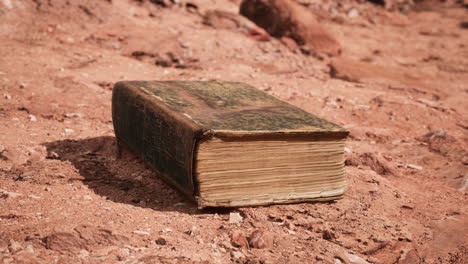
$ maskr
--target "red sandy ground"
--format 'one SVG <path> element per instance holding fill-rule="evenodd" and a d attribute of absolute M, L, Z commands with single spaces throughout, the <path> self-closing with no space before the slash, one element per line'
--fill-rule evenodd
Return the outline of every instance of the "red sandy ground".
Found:
<path fill-rule="evenodd" d="M 146 1 L 31 1 L 1 0 L 0 9 L 0 263 L 374 263 L 466 263 L 468 249 L 467 198 L 467 130 L 468 52 L 467 9 L 427 5 L 405 15 L 383 11 L 381 7 L 345 1 L 337 10 L 327 1 L 317 1 L 307 7 L 317 13 L 324 27 L 336 37 L 343 47 L 341 57 L 334 59 L 304 55 L 293 45 L 285 46 L 280 40 L 256 41 L 235 25 L 219 27 L 205 25 L 199 13 L 215 9 L 237 13 L 239 1 L 192 1 L 199 9 L 185 7 L 185 2 L 164 8 Z M 310 203 L 221 210 L 198 210 L 196 206 L 164 183 L 150 170 L 130 153 L 118 160 L 110 113 L 112 85 L 116 80 L 207 80 L 218 79 L 247 82 L 295 105 L 346 127 L 351 131 L 346 150 L 348 190 L 343 199 L 329 203 Z M 231 240 L 232 233 L 248 236 L 256 230 L 262 231 L 267 248 L 234 247 Z M 229 213 L 239 213 L 244 219 L 239 223 L 229 223 Z M 353 7 L 360 11 L 359 16 L 347 15 Z"/>

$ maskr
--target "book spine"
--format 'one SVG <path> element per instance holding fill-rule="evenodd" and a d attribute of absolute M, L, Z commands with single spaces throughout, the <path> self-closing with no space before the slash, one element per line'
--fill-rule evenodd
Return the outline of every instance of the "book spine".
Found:
<path fill-rule="evenodd" d="M 134 86 L 127 82 L 119 82 L 114 85 L 112 100 L 112 115 L 115 134 L 118 140 L 126 145 L 154 169 L 158 171 L 160 177 L 170 184 L 176 187 L 182 192 L 193 199 L 196 194 L 196 190 L 193 175 L 193 158 L 197 135 L 200 131 L 197 127 L 189 123 L 178 115 L 170 110 L 161 103 L 157 99 L 138 87 Z"/>

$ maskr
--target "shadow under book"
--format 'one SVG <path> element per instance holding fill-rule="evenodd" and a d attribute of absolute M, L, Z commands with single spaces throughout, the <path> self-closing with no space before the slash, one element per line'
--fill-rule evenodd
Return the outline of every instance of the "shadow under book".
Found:
<path fill-rule="evenodd" d="M 112 106 L 112 114 L 116 137 L 156 170 L 163 179 L 197 202 L 199 207 L 228 207 L 300 202 L 319 200 L 332 200 L 342 196 L 346 188 L 344 161 L 344 145 L 348 132 L 344 128 L 306 112 L 245 83 L 212 81 L 204 82 L 178 81 L 126 81 L 117 83 L 113 89 Z"/>

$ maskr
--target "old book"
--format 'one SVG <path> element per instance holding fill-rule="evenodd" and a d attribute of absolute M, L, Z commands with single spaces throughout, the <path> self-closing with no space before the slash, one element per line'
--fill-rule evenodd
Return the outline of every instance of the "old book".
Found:
<path fill-rule="evenodd" d="M 129 81 L 116 83 L 113 90 L 112 113 L 116 137 L 155 169 L 163 179 L 197 201 L 200 207 L 218 206 L 225 207 L 337 199 L 344 194 L 346 187 L 344 172 L 344 142 L 348 133 L 344 128 L 306 112 L 245 83 L 212 81 L 206 82 L 174 81 Z"/>

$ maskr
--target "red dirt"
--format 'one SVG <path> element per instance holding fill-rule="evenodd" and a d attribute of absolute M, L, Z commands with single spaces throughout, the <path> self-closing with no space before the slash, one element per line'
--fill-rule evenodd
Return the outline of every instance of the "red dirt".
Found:
<path fill-rule="evenodd" d="M 67 1 L 63 0 L 31 1 L 0 0 L 0 263 L 367 263 L 462 263 L 468 258 L 467 189 L 467 146 L 468 41 L 466 8 L 428 5 L 404 15 L 385 11 L 382 7 L 356 1 L 298 1 L 316 14 L 322 26 L 342 44 L 342 55 L 335 60 L 304 55 L 280 40 L 258 41 L 246 34 L 245 26 L 206 25 L 202 14 L 209 10 L 222 10 L 232 22 L 239 9 L 239 1 L 180 1 L 179 5 L 166 1 Z M 150 170 L 129 152 L 118 158 L 110 111 L 112 84 L 120 80 L 206 80 L 217 79 L 247 82 L 304 109 L 348 128 L 351 132 L 347 145 L 347 179 L 350 186 L 344 199 L 328 203 L 309 203 L 246 208 L 198 210 L 194 204 L 165 184 Z M 229 223 L 229 213 L 239 213 L 244 218 L 238 223 Z M 151 2 L 164 2 L 166 7 Z"/>

